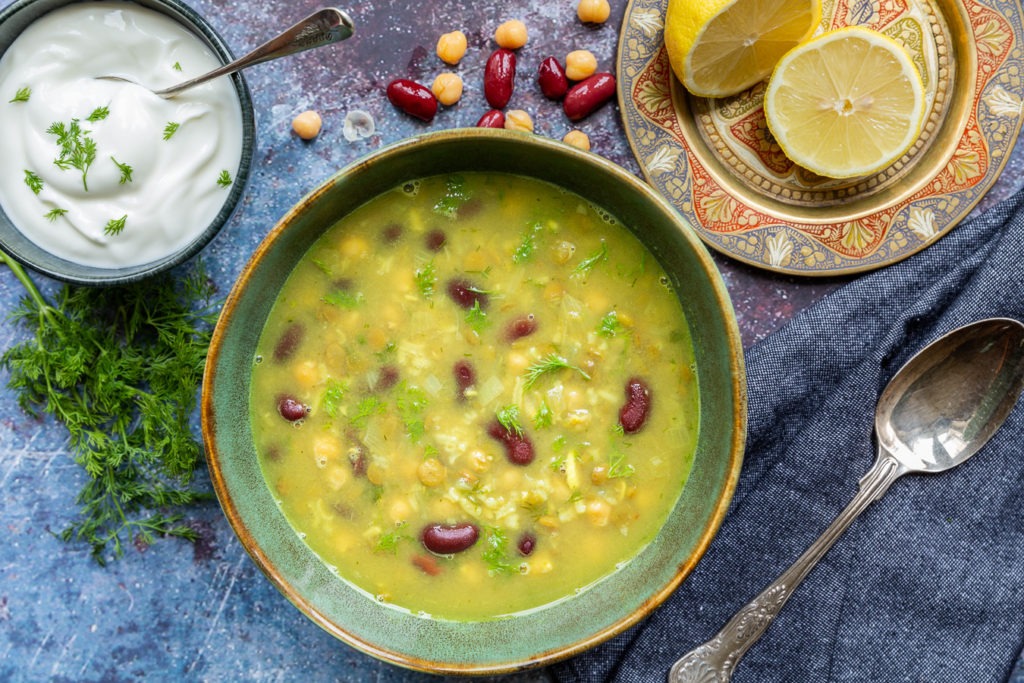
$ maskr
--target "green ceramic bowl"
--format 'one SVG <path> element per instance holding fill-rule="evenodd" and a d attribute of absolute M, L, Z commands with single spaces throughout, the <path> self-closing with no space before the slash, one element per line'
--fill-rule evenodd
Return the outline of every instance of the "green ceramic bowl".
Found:
<path fill-rule="evenodd" d="M 434 672 L 475 674 L 507 672 L 552 662 L 581 652 L 628 628 L 660 604 L 692 570 L 720 525 L 732 495 L 741 464 L 746 428 L 745 375 L 741 345 L 730 301 L 716 267 L 696 235 L 671 206 L 639 179 L 600 157 L 548 139 L 501 130 L 467 129 L 430 134 L 401 141 L 347 167 L 307 196 L 282 219 L 256 251 L 231 292 L 215 331 L 206 368 L 202 402 L 203 431 L 212 480 L 225 514 L 253 560 L 290 601 L 321 627 L 355 648 L 401 666 Z M 633 230 L 669 272 L 691 329 L 696 351 L 700 397 L 700 432 L 695 460 L 688 482 L 659 536 L 626 566 L 588 590 L 552 607 L 493 621 L 461 623 L 422 618 L 376 602 L 335 575 L 296 534 L 279 509 L 260 471 L 249 423 L 249 381 L 258 339 L 277 293 L 293 267 L 321 234 L 341 217 L 373 197 L 404 182 L 431 175 L 466 171 L 504 172 L 539 178 L 570 190 L 604 208 Z"/>

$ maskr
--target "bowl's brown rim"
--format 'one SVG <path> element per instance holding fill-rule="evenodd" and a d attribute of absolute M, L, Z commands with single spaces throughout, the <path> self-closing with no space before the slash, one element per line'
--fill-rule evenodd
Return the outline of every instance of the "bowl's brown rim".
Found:
<path fill-rule="evenodd" d="M 570 658 L 607 640 L 639 622 L 666 599 L 690 573 L 703 555 L 721 525 L 730 504 L 739 476 L 745 447 L 747 412 L 746 373 L 741 340 L 731 300 L 717 267 L 706 247 L 681 215 L 649 186 L 621 167 L 595 154 L 578 150 L 558 142 L 508 131 L 477 128 L 439 131 L 403 139 L 377 150 L 341 169 L 304 197 L 281 218 L 254 251 L 226 299 L 212 336 L 205 368 L 201 396 L 201 425 L 211 482 L 224 513 L 246 551 L 260 569 L 287 599 L 320 627 L 354 648 L 379 659 L 407 668 L 431 673 L 484 675 L 513 673 Z M 678 566 L 673 578 L 630 614 L 587 637 L 567 646 L 544 651 L 518 661 L 477 664 L 465 664 L 422 659 L 381 647 L 340 627 L 299 594 L 280 574 L 269 558 L 255 544 L 253 536 L 231 499 L 220 465 L 215 436 L 216 427 L 213 400 L 217 366 L 224 335 L 256 269 L 290 223 L 311 204 L 331 189 L 337 178 L 350 174 L 371 163 L 381 163 L 385 158 L 402 154 L 411 147 L 426 144 L 443 144 L 450 139 L 464 141 L 467 136 L 480 138 L 507 137 L 517 145 L 530 144 L 557 147 L 557 152 L 577 157 L 585 163 L 599 166 L 646 196 L 675 222 L 686 227 L 682 232 L 704 268 L 725 323 L 734 413 L 728 473 L 713 513 L 692 553 Z"/>

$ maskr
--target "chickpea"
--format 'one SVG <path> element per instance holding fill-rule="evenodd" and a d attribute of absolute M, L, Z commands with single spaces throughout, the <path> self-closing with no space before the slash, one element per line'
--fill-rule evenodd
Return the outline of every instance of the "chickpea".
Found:
<path fill-rule="evenodd" d="M 425 460 L 419 464 L 417 471 L 418 477 L 422 484 L 429 487 L 436 487 L 444 482 L 445 474 L 445 468 L 439 459 L 433 457 Z"/>
<path fill-rule="evenodd" d="M 310 359 L 296 365 L 293 371 L 293 376 L 296 382 L 303 388 L 311 388 L 319 378 L 319 369 L 316 363 Z"/>
<path fill-rule="evenodd" d="M 526 111 L 522 110 L 511 110 L 506 113 L 505 128 L 511 130 L 515 130 L 533 133 L 534 127 L 532 119 Z"/>
<path fill-rule="evenodd" d="M 562 240 L 554 245 L 554 261 L 559 264 L 566 264 L 573 256 L 576 249 L 575 245 L 571 242 L 564 240 Z"/>
<path fill-rule="evenodd" d="M 591 524 L 595 526 L 602 527 L 607 525 L 610 519 L 611 509 L 610 505 L 606 502 L 602 500 L 592 500 L 586 504 L 586 515 Z"/>
<path fill-rule="evenodd" d="M 589 151 L 591 148 L 589 137 L 582 131 L 574 129 L 568 132 L 563 138 L 563 142 L 584 151 Z"/>
<path fill-rule="evenodd" d="M 439 102 L 445 106 L 451 106 L 458 102 L 461 98 L 463 91 L 463 82 L 460 76 L 454 73 L 446 72 L 438 75 L 434 80 L 431 86 L 431 90 Z"/>
<path fill-rule="evenodd" d="M 481 473 L 486 471 L 490 468 L 491 458 L 481 450 L 475 449 L 469 454 L 470 467 L 476 472 Z"/>
<path fill-rule="evenodd" d="M 502 23 L 495 31 L 494 38 L 499 47 L 514 50 L 522 47 L 528 42 L 528 32 L 524 22 L 514 19 Z"/>
<path fill-rule="evenodd" d="M 369 244 L 363 237 L 356 235 L 347 235 L 341 245 L 341 251 L 344 257 L 362 259 L 369 253 Z"/>
<path fill-rule="evenodd" d="M 565 66 L 565 71 L 566 75 L 570 80 L 579 81 L 583 80 L 595 73 L 597 69 L 597 60 L 593 53 L 587 50 L 574 50 L 566 55 Z"/>
<path fill-rule="evenodd" d="M 391 502 L 388 511 L 389 516 L 396 524 L 403 522 L 408 519 L 412 512 L 411 506 L 408 501 L 403 498 L 398 498 Z"/>
<path fill-rule="evenodd" d="M 611 10 L 608 0 L 580 0 L 577 9 L 577 15 L 580 21 L 587 23 L 603 23 L 609 18 Z"/>
<path fill-rule="evenodd" d="M 336 461 L 340 459 L 342 455 L 342 450 L 341 445 L 334 437 L 327 435 L 320 435 L 315 440 L 313 444 L 313 450 L 315 459 L 320 467 L 325 467 L 331 461 Z"/>
<path fill-rule="evenodd" d="M 366 473 L 367 479 L 374 485 L 379 486 L 383 484 L 385 480 L 386 471 L 384 467 L 374 462 L 369 464 Z"/>
<path fill-rule="evenodd" d="M 467 37 L 462 31 L 456 30 L 442 35 L 437 42 L 436 53 L 441 60 L 451 65 L 457 65 L 465 54 L 467 49 Z"/>
<path fill-rule="evenodd" d="M 301 113 L 294 118 L 292 124 L 293 131 L 303 140 L 311 140 L 318 136 L 322 126 L 322 119 L 316 111 L 308 110 Z"/>

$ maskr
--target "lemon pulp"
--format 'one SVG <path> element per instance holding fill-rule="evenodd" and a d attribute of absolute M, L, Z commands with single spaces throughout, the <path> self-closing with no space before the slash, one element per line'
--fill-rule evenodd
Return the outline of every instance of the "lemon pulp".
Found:
<path fill-rule="evenodd" d="M 911 57 L 902 46 L 879 32 L 859 27 L 848 27 L 819 36 L 791 50 L 781 59 L 772 75 L 765 95 L 764 109 L 768 126 L 783 151 L 792 161 L 823 177 L 844 178 L 876 173 L 902 157 L 919 136 L 925 108 L 924 85 Z"/>

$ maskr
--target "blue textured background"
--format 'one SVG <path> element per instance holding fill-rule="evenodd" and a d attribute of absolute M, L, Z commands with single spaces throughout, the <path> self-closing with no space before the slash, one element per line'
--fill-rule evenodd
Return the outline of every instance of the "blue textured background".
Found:
<path fill-rule="evenodd" d="M 0 371 L 0 516 L 4 531 L 0 552 L 0 680 L 244 680 L 437 681 L 437 677 L 412 673 L 372 659 L 333 639 L 287 602 L 256 569 L 231 532 L 215 501 L 190 510 L 188 522 L 200 531 L 200 542 L 161 541 L 149 548 L 129 547 L 124 558 L 102 569 L 89 558 L 87 547 L 63 543 L 51 535 L 64 527 L 75 511 L 73 499 L 85 476 L 67 455 L 65 431 L 48 420 L 36 421 L 21 412 Z M 600 27 L 585 27 L 575 17 L 576 0 L 486 3 L 463 0 L 439 3 L 387 0 L 343 5 L 356 22 L 356 36 L 343 44 L 254 67 L 245 74 L 255 102 L 258 131 L 253 173 L 244 202 L 226 228 L 204 252 L 204 259 L 224 295 L 255 247 L 286 209 L 338 169 L 387 143 L 427 130 L 473 125 L 486 108 L 481 92 L 482 72 L 494 27 L 507 18 L 521 17 L 531 29 L 531 42 L 520 52 L 520 77 L 512 107 L 531 111 L 539 134 L 560 138 L 570 127 L 558 106 L 541 98 L 531 76 L 541 59 L 584 47 L 595 53 L 603 70 L 613 70 L 618 28 L 625 0 L 613 0 L 611 21 Z M 802 280 L 758 272 L 716 256 L 733 298 L 746 344 L 760 338 L 838 283 Z M 463 101 L 426 125 L 394 111 L 384 96 L 384 86 L 395 77 L 409 77 L 428 83 L 444 66 L 433 54 L 437 36 L 460 27 L 470 38 L 470 51 L 457 70 L 467 83 Z M 192 3 L 240 54 L 318 7 L 314 2 L 196 0 Z M 582 122 L 596 152 L 637 171 L 613 104 Z M 377 135 L 351 143 L 342 137 L 342 119 L 351 109 L 367 109 L 376 120 Z M 324 116 L 324 132 L 312 143 L 304 143 L 289 131 L 293 115 L 314 108 Z M 0 313 L 8 313 L 24 292 L 9 271 L 0 268 Z M 1017 152 L 992 197 L 1004 196 L 1021 182 Z M 6 321 L 0 330 L 0 349 L 23 340 L 25 332 Z M 503 678 L 516 683 L 548 680 L 543 671 Z M 36 276 L 44 291 L 51 292 L 56 284 Z"/>

